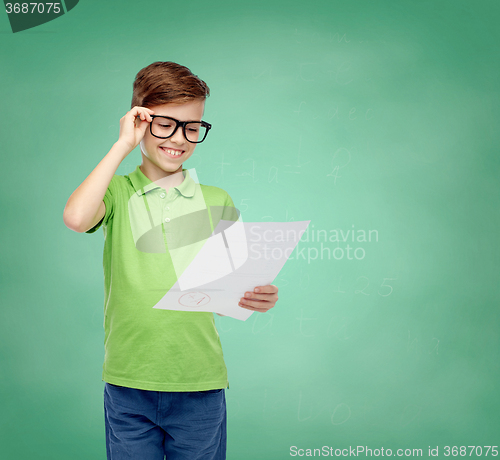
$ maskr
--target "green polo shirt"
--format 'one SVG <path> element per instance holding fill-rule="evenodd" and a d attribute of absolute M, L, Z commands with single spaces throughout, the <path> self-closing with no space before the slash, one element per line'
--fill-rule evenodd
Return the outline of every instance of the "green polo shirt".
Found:
<path fill-rule="evenodd" d="M 206 227 L 213 231 L 221 217 L 221 212 L 214 213 L 211 209 L 234 209 L 234 204 L 228 193 L 220 188 L 196 183 L 187 170 L 183 169 L 184 179 L 180 185 L 169 189 L 168 193 L 160 186 L 148 179 L 137 166 L 134 172 L 124 176 L 114 175 L 103 198 L 106 208 L 105 218 L 85 233 L 93 233 L 102 225 L 105 240 L 103 254 L 104 284 L 104 307 L 105 353 L 102 378 L 105 382 L 126 387 L 158 391 L 199 391 L 229 387 L 221 343 L 214 321 L 214 314 L 210 312 L 194 312 L 158 309 L 153 308 L 176 282 L 179 269 L 172 258 L 167 243 L 162 250 L 152 249 L 141 238 L 146 230 L 138 228 L 137 224 L 144 220 L 137 215 L 130 219 L 138 200 L 144 199 L 153 225 L 158 213 L 151 217 L 150 209 L 155 202 L 162 211 L 160 231 L 166 242 L 173 235 L 169 235 L 168 215 L 180 217 L 185 209 L 195 208 L 199 210 L 200 203 L 205 203 L 207 218 Z"/>

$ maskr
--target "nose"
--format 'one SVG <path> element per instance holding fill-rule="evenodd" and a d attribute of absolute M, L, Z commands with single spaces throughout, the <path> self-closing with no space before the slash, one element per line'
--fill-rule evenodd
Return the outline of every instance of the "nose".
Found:
<path fill-rule="evenodd" d="M 185 141 L 183 130 L 181 126 L 179 126 L 173 135 L 170 139 L 171 141 L 177 144 L 183 144 Z"/>

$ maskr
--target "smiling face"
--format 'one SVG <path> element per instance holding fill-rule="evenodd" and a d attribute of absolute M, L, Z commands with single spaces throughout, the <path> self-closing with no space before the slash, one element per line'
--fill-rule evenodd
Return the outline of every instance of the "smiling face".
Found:
<path fill-rule="evenodd" d="M 185 139 L 183 131 L 180 126 L 172 137 L 165 139 L 156 138 L 151 133 L 148 126 L 144 137 L 140 143 L 142 158 L 141 170 L 150 180 L 155 181 L 159 179 L 182 171 L 183 162 L 187 160 L 192 154 L 197 144 L 189 142 Z M 158 106 L 148 107 L 154 111 L 154 115 L 161 115 L 171 117 L 180 121 L 201 121 L 203 116 L 205 101 L 198 100 L 194 100 L 189 102 L 180 104 L 175 104 L 171 103 Z M 182 152 L 181 155 L 176 155 L 171 151 Z"/>

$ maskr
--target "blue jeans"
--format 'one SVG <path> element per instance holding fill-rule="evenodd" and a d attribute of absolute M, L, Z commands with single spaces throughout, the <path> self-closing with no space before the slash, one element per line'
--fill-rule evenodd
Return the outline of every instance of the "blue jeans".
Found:
<path fill-rule="evenodd" d="M 192 392 L 167 392 L 142 390 L 114 385 L 106 382 L 104 390 L 104 405 L 107 460 L 164 460 L 165 455 L 167 460 L 226 460 L 226 402 L 224 389 Z"/>

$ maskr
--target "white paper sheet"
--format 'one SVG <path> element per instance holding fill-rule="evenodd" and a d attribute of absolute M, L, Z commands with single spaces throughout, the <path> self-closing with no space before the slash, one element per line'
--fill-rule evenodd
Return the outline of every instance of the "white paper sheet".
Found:
<path fill-rule="evenodd" d="M 153 308 L 174 310 L 218 313 L 245 321 L 253 312 L 238 305 L 239 300 L 248 291 L 253 292 L 254 287 L 272 284 L 309 225 L 310 221 L 286 222 L 246 222 L 221 220 L 213 233 L 178 279 L 174 286 L 167 293 Z"/>

